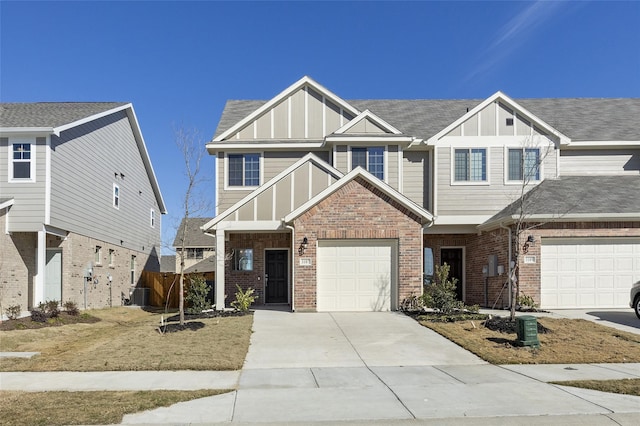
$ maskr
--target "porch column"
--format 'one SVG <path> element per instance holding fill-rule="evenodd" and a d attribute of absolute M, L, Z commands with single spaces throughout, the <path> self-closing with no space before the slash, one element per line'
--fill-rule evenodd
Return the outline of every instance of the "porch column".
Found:
<path fill-rule="evenodd" d="M 38 231 L 37 235 L 36 258 L 36 270 L 34 287 L 33 298 L 33 307 L 37 306 L 40 302 L 44 302 L 45 271 L 46 261 L 46 231 Z"/>
<path fill-rule="evenodd" d="M 225 310 L 225 259 L 226 255 L 225 246 L 225 231 L 217 228 L 216 233 L 216 269 L 215 278 L 216 304 L 216 310 Z"/>

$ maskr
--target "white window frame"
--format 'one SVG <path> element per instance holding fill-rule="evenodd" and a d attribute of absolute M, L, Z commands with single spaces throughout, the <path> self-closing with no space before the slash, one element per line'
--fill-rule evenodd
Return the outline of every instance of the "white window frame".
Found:
<path fill-rule="evenodd" d="M 94 259 L 95 265 L 101 265 L 102 263 L 102 247 L 98 245 L 95 246 Z"/>
<path fill-rule="evenodd" d="M 490 185 L 490 149 L 487 147 L 469 147 L 465 146 L 457 147 L 452 146 L 450 149 L 451 170 L 450 177 L 450 184 L 453 186 L 485 186 Z M 475 181 L 473 180 L 467 180 L 461 181 L 455 180 L 455 150 L 465 150 L 469 152 L 476 149 L 485 150 L 485 172 L 486 180 Z"/>
<path fill-rule="evenodd" d="M 387 182 L 388 180 L 388 145 L 355 145 L 351 146 L 348 146 L 348 168 L 350 171 L 353 170 L 353 158 L 352 154 L 354 148 L 358 149 L 365 149 L 366 159 L 366 165 L 365 169 L 370 173 L 375 176 L 372 172 L 369 171 L 369 149 L 378 148 L 382 148 L 383 173 L 383 177 L 382 181 Z"/>
<path fill-rule="evenodd" d="M 136 286 L 137 282 L 136 277 L 136 265 L 137 267 L 136 261 L 136 257 L 135 255 L 131 255 L 130 260 L 130 284 L 132 287 Z"/>
<path fill-rule="evenodd" d="M 36 142 L 35 138 L 17 138 L 19 139 L 9 138 L 8 145 L 8 182 L 13 183 L 32 183 L 36 182 Z M 28 162 L 24 160 L 13 160 L 13 148 L 14 144 L 30 145 L 30 158 L 28 161 L 30 164 L 30 178 L 14 178 L 14 162 Z"/>
<path fill-rule="evenodd" d="M 121 196 L 120 188 L 118 184 L 114 183 L 113 182 L 112 197 L 112 203 L 113 207 L 119 210 L 120 206 Z"/>
<path fill-rule="evenodd" d="M 543 180 L 544 174 L 544 163 L 543 150 L 538 146 L 529 147 L 515 146 L 505 146 L 504 155 L 504 181 L 505 185 L 521 185 L 526 180 L 527 184 L 539 183 Z M 527 180 L 524 171 L 522 171 L 523 179 L 517 180 L 509 180 L 509 150 L 521 150 L 524 158 L 525 152 L 527 149 L 537 150 L 539 158 L 538 173 L 538 179 L 532 178 Z"/>
<path fill-rule="evenodd" d="M 152 208 L 150 210 L 150 226 L 151 228 L 155 228 L 155 210 L 156 209 Z"/>
<path fill-rule="evenodd" d="M 113 249 L 109 249 L 108 252 L 108 265 L 109 267 L 113 267 L 114 265 L 115 250 Z"/>
<path fill-rule="evenodd" d="M 263 152 L 251 151 L 253 152 L 225 152 L 224 163 L 224 190 L 228 190 L 232 191 L 237 190 L 252 190 L 258 188 L 264 181 L 264 157 Z M 254 185 L 248 186 L 244 185 L 244 159 L 246 155 L 258 155 L 259 161 L 259 181 L 258 185 Z M 243 186 L 229 186 L 229 155 L 243 155 Z"/>

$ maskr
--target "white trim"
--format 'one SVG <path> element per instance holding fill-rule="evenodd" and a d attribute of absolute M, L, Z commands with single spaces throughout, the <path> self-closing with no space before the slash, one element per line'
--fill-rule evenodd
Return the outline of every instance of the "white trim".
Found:
<path fill-rule="evenodd" d="M 112 188 L 112 204 L 113 208 L 120 209 L 121 201 L 121 195 L 120 188 L 118 184 L 114 182 Z M 116 195 L 116 191 L 117 189 L 117 193 Z M 117 202 L 116 204 L 116 200 L 117 198 Z"/>
<path fill-rule="evenodd" d="M 337 179 L 341 178 L 344 174 L 316 156 L 314 153 L 309 153 L 274 177 L 266 184 L 256 189 L 252 192 L 220 214 L 204 225 L 200 227 L 205 232 L 212 228 L 235 212 L 241 207 L 251 200 L 275 185 L 285 177 L 290 174 L 306 162 L 311 161 L 319 167 L 325 170 L 328 175 L 333 175 Z"/>
<path fill-rule="evenodd" d="M 45 211 L 44 224 L 46 225 L 50 224 L 51 218 L 51 137 L 49 134 L 46 138 L 45 151 L 45 206 L 44 204 Z"/>
<path fill-rule="evenodd" d="M 132 103 L 128 103 L 123 105 L 86 117 L 76 121 L 72 122 L 56 127 L 52 128 L 52 133 L 56 136 L 60 136 L 60 133 L 71 128 L 79 126 L 95 120 L 112 114 L 124 110 L 129 109 L 133 109 Z"/>
<path fill-rule="evenodd" d="M 504 147 L 503 160 L 504 158 L 503 171 L 504 185 L 506 186 L 521 185 L 526 182 L 526 186 L 538 184 L 544 180 L 544 162 L 546 155 L 540 146 L 513 146 L 505 145 Z M 522 169 L 523 176 L 523 180 L 509 180 L 509 150 L 521 150 L 524 158 L 526 148 L 527 149 L 537 149 L 539 157 L 539 168 L 538 172 L 539 178 L 526 180 L 525 171 Z"/>
<path fill-rule="evenodd" d="M 274 221 L 231 221 L 218 223 L 215 228 L 216 230 L 235 231 L 249 231 L 253 232 L 260 231 L 274 231 L 283 230 L 282 221 L 278 220 Z M 209 227 L 205 229 L 210 229 L 213 227 Z M 205 228 L 206 225 L 200 228 Z"/>
<path fill-rule="evenodd" d="M 10 198 L 12 199 L 5 200 L 4 202 L 0 202 L 0 210 L 7 208 L 13 205 L 14 205 L 15 201 L 14 198 Z"/>
<path fill-rule="evenodd" d="M 434 145 L 432 153 L 433 153 L 431 161 L 432 161 L 433 178 L 432 187 L 432 200 L 433 202 L 432 209 L 435 220 L 438 218 L 437 208 L 438 209 L 437 199 L 438 193 L 438 162 L 437 155 L 438 147 Z M 434 223 L 436 222 L 434 219 Z"/>
<path fill-rule="evenodd" d="M 638 220 L 639 217 L 638 213 L 578 213 L 570 214 L 553 213 L 551 214 L 527 214 L 523 219 L 525 222 L 530 221 L 579 222 L 611 222 L 631 220 L 630 221 Z M 490 222 L 484 222 L 477 226 L 478 231 L 487 231 L 498 227 L 502 224 L 507 225 L 515 222 L 520 219 L 520 215 L 513 215 L 502 217 Z"/>
<path fill-rule="evenodd" d="M 427 144 L 432 145 L 458 126 L 463 123 L 471 117 L 479 112 L 493 102 L 500 101 L 512 109 L 514 113 L 519 112 L 522 116 L 530 121 L 533 129 L 534 123 L 551 134 L 559 138 L 561 144 L 571 143 L 571 139 L 554 128 L 536 116 L 500 91 L 498 91 L 486 99 L 439 132 L 427 140 Z M 514 127 L 516 121 L 514 116 Z M 499 126 L 496 127 L 498 133 Z"/>
<path fill-rule="evenodd" d="M 250 122 L 288 97 L 289 97 L 289 138 L 291 138 L 291 104 L 290 97 L 292 94 L 306 86 L 310 86 L 313 90 L 326 97 L 332 102 L 351 113 L 352 115 L 357 116 L 359 111 L 336 95 L 316 82 L 308 76 L 304 76 L 281 92 L 269 101 L 217 137 L 215 137 L 211 142 L 222 141 L 235 133 Z"/>
<path fill-rule="evenodd" d="M 404 183 L 403 162 L 403 151 L 402 147 L 398 144 L 397 156 L 398 154 L 398 191 L 403 194 Z"/>
<path fill-rule="evenodd" d="M 354 179 L 360 177 L 376 187 L 384 193 L 409 210 L 429 222 L 433 221 L 433 216 L 429 212 L 412 201 L 364 169 L 358 167 L 349 173 L 308 201 L 284 217 L 283 219 L 285 223 L 289 223 L 309 209 L 335 192 Z"/>
<path fill-rule="evenodd" d="M 245 143 L 231 143 L 227 142 L 217 143 L 210 143 L 206 144 L 206 148 L 210 154 L 215 155 L 219 151 L 236 150 L 245 149 L 252 150 L 258 148 L 262 150 L 265 149 L 281 149 L 285 148 L 290 149 L 302 149 L 321 148 L 325 145 L 324 141 L 319 141 L 315 142 L 297 142 L 291 143 L 287 142 L 273 143 L 261 143 L 257 142 Z"/>
<path fill-rule="evenodd" d="M 27 133 L 36 135 L 40 137 L 49 135 L 53 133 L 54 128 L 50 127 L 0 127 L 0 137 L 9 137 L 13 134 L 23 134 Z"/>
<path fill-rule="evenodd" d="M 437 216 L 434 220 L 434 226 L 443 225 L 476 225 L 481 224 L 492 217 L 492 215 L 444 215 L 442 216 Z"/>
<path fill-rule="evenodd" d="M 572 149 L 576 148 L 579 149 L 583 148 L 592 149 L 607 149 L 619 147 L 640 147 L 640 141 L 623 141 L 613 140 L 611 141 L 573 141 L 564 149 Z"/>
<path fill-rule="evenodd" d="M 308 87 L 304 87 L 303 89 L 304 95 L 304 137 L 306 140 L 309 136 L 308 137 L 309 117 L 309 96 Z"/>
<path fill-rule="evenodd" d="M 393 126 L 367 109 L 363 112 L 359 114 L 346 124 L 341 127 L 332 133 L 337 134 L 343 134 L 356 125 L 364 120 L 368 119 L 378 126 L 387 131 L 396 135 L 404 134 Z M 371 134 L 375 136 L 375 133 Z"/>
<path fill-rule="evenodd" d="M 450 186 L 490 186 L 490 166 L 489 161 L 490 153 L 490 149 L 486 147 L 456 147 L 450 146 Z M 485 152 L 485 172 L 486 180 L 476 181 L 472 180 L 464 181 L 455 181 L 455 150 L 465 150 L 470 151 L 474 149 L 483 149 Z M 470 162 L 468 166 L 471 166 Z"/>
<path fill-rule="evenodd" d="M 155 214 L 155 210 L 152 206 L 152 208 L 150 208 L 150 226 L 151 228 L 155 228 L 155 223 L 156 219 Z"/>
<path fill-rule="evenodd" d="M 325 139 L 327 143 L 332 143 L 347 142 L 351 143 L 356 142 L 360 142 L 368 144 L 379 142 L 386 143 L 394 142 L 401 143 L 399 142 L 409 143 L 413 142 L 414 138 L 410 136 L 390 135 L 386 134 L 384 135 L 374 134 L 369 135 L 360 135 L 356 136 L 344 135 L 345 136 L 339 135 L 338 136 L 332 135 L 328 135 Z M 283 145 L 278 145 L 281 147 Z"/>
<path fill-rule="evenodd" d="M 357 146 L 347 145 L 347 153 L 348 151 L 347 160 L 348 160 L 347 167 L 348 170 L 353 170 L 352 155 L 352 148 L 365 148 L 366 165 L 366 169 L 368 172 L 369 164 L 369 148 L 383 148 L 383 177 L 382 181 L 388 184 L 388 145 L 377 145 Z"/>
<path fill-rule="evenodd" d="M 452 146 L 458 148 L 473 148 L 480 147 L 485 148 L 498 147 L 502 147 L 506 145 L 520 144 L 521 145 L 525 142 L 538 144 L 538 146 L 547 145 L 555 145 L 552 140 L 543 135 L 525 136 L 506 136 L 482 136 L 478 137 L 472 136 L 447 136 L 441 140 L 438 146 Z"/>
<path fill-rule="evenodd" d="M 37 170 L 36 166 L 37 158 L 37 141 L 38 137 L 34 136 L 30 136 L 28 137 L 24 136 L 22 137 L 18 137 L 8 138 L 7 151 L 7 157 L 8 161 L 7 166 L 8 167 L 7 182 L 14 184 L 28 184 L 37 182 L 36 176 Z M 30 178 L 14 178 L 13 173 L 14 172 L 13 145 L 15 144 L 29 145 L 30 159 L 29 158 Z M 27 161 L 18 161 L 19 162 L 24 163 Z"/>

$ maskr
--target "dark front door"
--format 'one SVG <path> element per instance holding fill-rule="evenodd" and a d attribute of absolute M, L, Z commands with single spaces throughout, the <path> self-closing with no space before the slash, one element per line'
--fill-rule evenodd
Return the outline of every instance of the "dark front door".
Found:
<path fill-rule="evenodd" d="M 440 264 L 442 265 L 446 262 L 450 267 L 449 279 L 456 278 L 457 280 L 456 288 L 457 300 L 463 300 L 463 252 L 462 248 L 443 248 L 441 251 L 441 259 Z"/>
<path fill-rule="evenodd" d="M 288 261 L 287 263 L 288 253 L 286 250 L 266 250 L 265 275 L 265 303 L 288 303 L 288 297 L 287 290 L 288 288 Z"/>

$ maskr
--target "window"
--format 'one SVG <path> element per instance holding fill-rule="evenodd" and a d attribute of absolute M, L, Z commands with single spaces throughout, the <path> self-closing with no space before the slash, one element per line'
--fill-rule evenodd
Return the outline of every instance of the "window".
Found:
<path fill-rule="evenodd" d="M 153 229 L 155 226 L 155 210 L 152 208 L 150 211 L 150 225 Z"/>
<path fill-rule="evenodd" d="M 508 149 L 508 181 L 516 181 L 531 180 L 536 181 L 540 180 L 540 151 L 538 148 Z"/>
<path fill-rule="evenodd" d="M 100 265 L 101 263 L 101 246 L 95 246 L 94 261 L 96 265 Z"/>
<path fill-rule="evenodd" d="M 228 186 L 243 187 L 259 186 L 260 182 L 260 154 L 230 154 L 228 157 Z"/>
<path fill-rule="evenodd" d="M 431 248 L 425 247 L 424 250 L 424 280 L 425 284 L 430 284 L 433 282 L 434 272 L 434 260 L 433 251 Z"/>
<path fill-rule="evenodd" d="M 356 147 L 351 149 L 351 161 L 352 165 L 351 169 L 354 169 L 359 166 L 362 167 L 378 178 L 384 181 L 384 147 Z"/>
<path fill-rule="evenodd" d="M 112 267 L 114 266 L 114 251 L 113 249 L 109 249 L 108 254 L 108 265 Z"/>
<path fill-rule="evenodd" d="M 454 181 L 460 182 L 469 181 L 476 181 L 487 182 L 487 164 L 486 149 L 482 148 L 483 149 L 455 149 Z"/>
<path fill-rule="evenodd" d="M 239 271 L 253 271 L 253 249 L 236 249 L 233 256 L 234 270 Z"/>
<path fill-rule="evenodd" d="M 116 207 L 114 208 L 119 209 L 120 205 L 120 192 L 119 187 L 118 185 L 114 183 L 113 186 L 113 207 Z"/>
<path fill-rule="evenodd" d="M 10 158 L 12 163 L 10 167 L 11 173 L 10 180 L 27 180 L 31 181 L 34 180 L 35 176 L 33 176 L 33 165 L 34 158 L 32 158 L 32 143 L 13 143 L 11 146 L 12 153 Z"/>
<path fill-rule="evenodd" d="M 203 248 L 187 248 L 187 258 L 190 259 L 203 259 L 203 252 L 204 252 Z"/>

